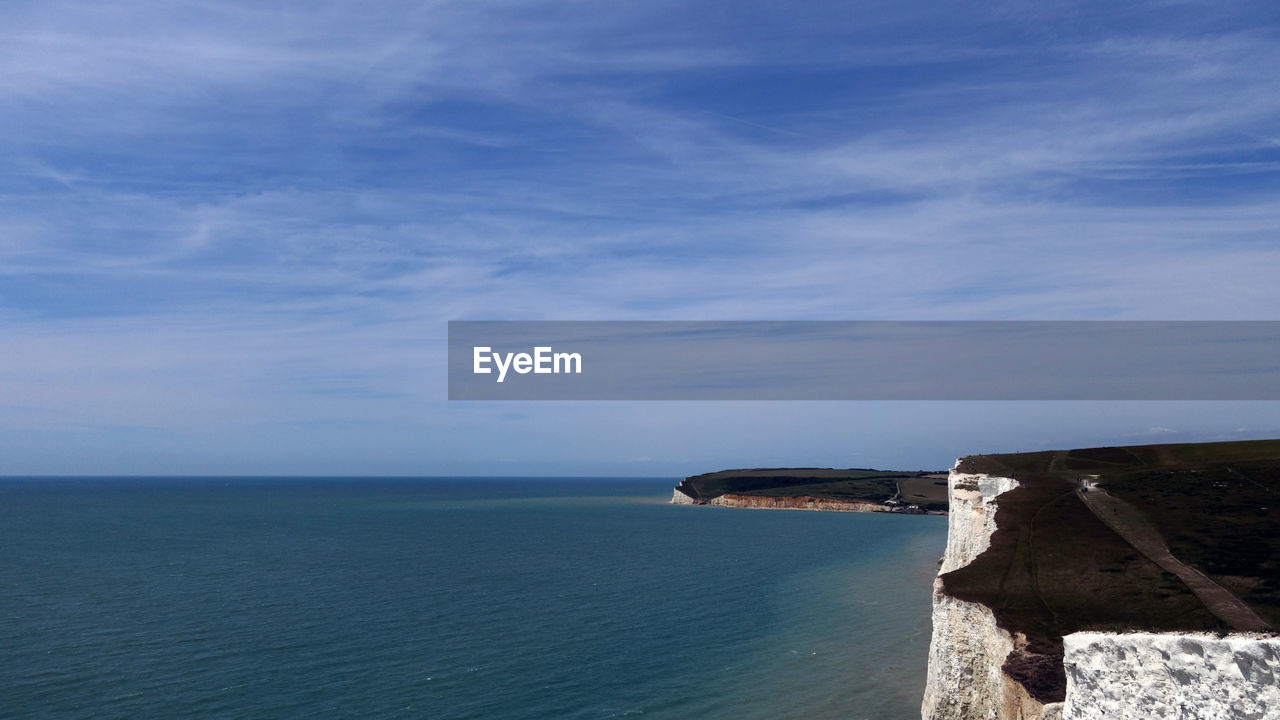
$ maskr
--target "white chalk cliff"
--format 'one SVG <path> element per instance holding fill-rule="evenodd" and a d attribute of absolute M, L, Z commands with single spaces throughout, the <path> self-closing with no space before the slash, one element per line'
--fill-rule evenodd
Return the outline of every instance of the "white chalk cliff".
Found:
<path fill-rule="evenodd" d="M 1041 704 L 1001 670 L 1005 660 L 1022 640 L 999 628 L 989 607 L 949 597 L 938 579 L 933 586 L 933 630 L 922 718 L 928 720 L 1280 720 L 1280 637 L 1233 634 L 1222 638 L 1201 633 L 1074 633 L 1065 637 L 1066 702 Z M 1001 495 L 1019 485 L 1011 478 L 961 473 L 953 469 L 949 481 L 950 508 L 947 546 L 939 575 L 968 565 L 989 546 Z"/>
<path fill-rule="evenodd" d="M 669 504 L 678 505 L 695 505 L 699 503 L 696 500 L 683 492 L 678 487 L 673 490 L 673 497 Z"/>
<path fill-rule="evenodd" d="M 980 604 L 956 599 L 943 593 L 941 579 L 934 583 L 932 629 L 927 681 L 922 710 L 923 720 L 962 720 L 996 718 L 1060 718 L 1061 703 L 1054 703 L 1046 707 L 1029 696 L 1022 686 L 1004 673 L 1001 667 L 1018 640 L 999 627 L 991 610 Z M 1018 486 L 1017 482 L 1010 478 L 962 473 L 952 470 L 949 477 L 949 511 L 947 548 L 939 571 L 940 575 L 967 565 L 986 549 L 995 530 L 998 496 Z"/>

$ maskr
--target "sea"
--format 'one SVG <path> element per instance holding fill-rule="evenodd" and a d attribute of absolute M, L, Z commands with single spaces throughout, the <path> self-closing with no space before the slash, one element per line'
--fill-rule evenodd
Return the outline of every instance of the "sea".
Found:
<path fill-rule="evenodd" d="M 728 720 L 913 720 L 919 716 L 930 630 L 930 587 L 945 545 L 946 517 L 671 506 L 667 502 L 677 478 L 0 478 L 0 718 L 306 718 L 553 719 L 644 718 Z"/>

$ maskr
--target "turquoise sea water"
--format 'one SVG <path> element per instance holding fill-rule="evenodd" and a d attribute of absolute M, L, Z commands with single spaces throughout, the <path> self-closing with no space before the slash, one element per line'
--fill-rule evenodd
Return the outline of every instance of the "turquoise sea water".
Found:
<path fill-rule="evenodd" d="M 674 507 L 665 504 L 676 479 L 169 479 L 0 480 L 0 718 L 315 718 L 319 717 L 510 718 L 906 719 L 919 717 L 929 631 L 929 586 L 945 543 L 945 517 Z"/>

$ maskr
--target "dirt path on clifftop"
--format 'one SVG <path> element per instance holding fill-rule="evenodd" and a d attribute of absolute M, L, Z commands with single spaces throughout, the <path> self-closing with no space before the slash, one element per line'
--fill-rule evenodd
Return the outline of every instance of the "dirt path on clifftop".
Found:
<path fill-rule="evenodd" d="M 1180 561 L 1170 551 L 1162 535 L 1142 514 L 1138 509 L 1086 481 L 1074 492 L 1092 513 L 1143 555 L 1163 569 L 1176 575 L 1185 583 L 1208 610 L 1236 631 L 1259 631 L 1267 628 L 1267 623 L 1236 596 L 1215 582 L 1199 570 Z"/>

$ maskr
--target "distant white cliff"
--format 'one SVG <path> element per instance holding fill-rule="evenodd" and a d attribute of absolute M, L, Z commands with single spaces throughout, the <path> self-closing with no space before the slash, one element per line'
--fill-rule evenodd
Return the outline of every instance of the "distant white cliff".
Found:
<path fill-rule="evenodd" d="M 669 504 L 678 505 L 695 505 L 699 503 L 696 500 L 683 492 L 678 487 L 673 490 L 673 497 Z"/>
<path fill-rule="evenodd" d="M 794 496 L 769 496 L 728 493 L 706 500 L 698 501 L 676 487 L 670 505 L 703 505 L 717 507 L 848 512 L 870 512 L 904 514 L 942 514 L 935 511 L 929 512 L 913 505 L 893 504 L 861 500 L 816 497 L 804 495 Z"/>

